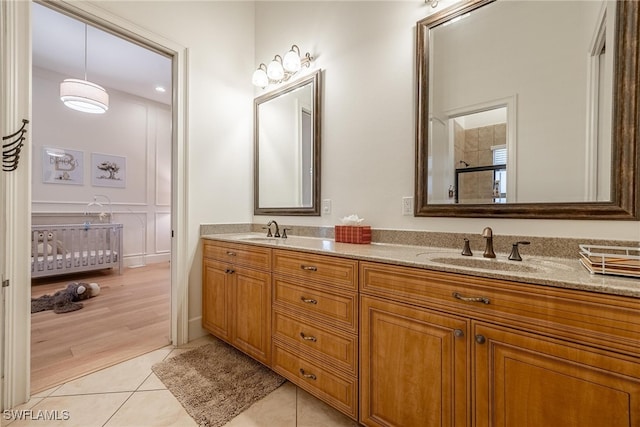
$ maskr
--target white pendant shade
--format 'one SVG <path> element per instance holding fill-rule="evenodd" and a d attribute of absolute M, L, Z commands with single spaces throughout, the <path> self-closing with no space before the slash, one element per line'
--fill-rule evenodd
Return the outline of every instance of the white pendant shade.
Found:
<path fill-rule="evenodd" d="M 106 112 L 109 107 L 109 96 L 103 87 L 85 80 L 73 79 L 65 79 L 60 85 L 60 98 L 67 107 L 78 111 L 96 114 L 101 114 Z"/>

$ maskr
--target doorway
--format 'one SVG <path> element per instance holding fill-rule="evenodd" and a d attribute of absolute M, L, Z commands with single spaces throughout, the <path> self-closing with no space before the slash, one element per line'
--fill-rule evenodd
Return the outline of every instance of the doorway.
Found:
<path fill-rule="evenodd" d="M 73 282 L 98 283 L 102 292 L 96 297 L 85 301 L 82 310 L 57 315 L 51 311 L 32 314 L 31 365 L 31 393 L 36 392 L 171 343 L 171 333 L 172 167 L 172 58 L 152 47 L 135 43 L 74 16 L 34 3 L 32 10 L 32 117 L 32 222 L 33 226 L 106 223 L 123 224 L 122 249 L 118 255 L 124 271 L 103 269 L 61 276 L 54 274 L 32 281 L 32 297 L 51 294 Z M 60 100 L 60 83 L 68 78 L 90 81 L 104 87 L 108 95 L 108 111 L 103 114 L 90 114 L 67 108 Z M 69 331 L 72 325 L 83 325 L 76 341 Z M 104 164 L 118 165 L 116 173 L 105 174 Z M 73 160 L 59 163 L 56 159 L 60 153 Z M 62 248 L 62 262 L 73 249 Z M 32 260 L 41 255 L 33 253 Z"/>

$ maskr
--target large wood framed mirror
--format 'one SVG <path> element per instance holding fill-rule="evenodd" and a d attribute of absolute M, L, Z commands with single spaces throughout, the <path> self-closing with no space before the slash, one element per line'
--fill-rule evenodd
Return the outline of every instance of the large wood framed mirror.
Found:
<path fill-rule="evenodd" d="M 321 69 L 309 75 L 255 99 L 254 104 L 254 215 L 297 215 L 320 216 L 320 171 L 321 121 Z"/>
<path fill-rule="evenodd" d="M 531 1 L 471 0 L 456 4 L 417 23 L 417 83 L 416 216 L 437 216 L 636 220 L 640 218 L 639 187 L 640 84 L 639 77 L 640 1 Z"/>

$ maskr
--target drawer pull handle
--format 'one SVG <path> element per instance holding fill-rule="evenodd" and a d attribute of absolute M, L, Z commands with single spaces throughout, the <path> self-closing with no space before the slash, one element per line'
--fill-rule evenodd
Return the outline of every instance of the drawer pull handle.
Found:
<path fill-rule="evenodd" d="M 314 342 L 318 341 L 317 340 L 317 338 L 313 336 L 308 336 L 303 333 L 305 332 L 300 332 L 300 337 L 304 340 Z"/>
<path fill-rule="evenodd" d="M 316 375 L 312 374 L 307 374 L 304 369 L 300 368 L 299 373 L 304 377 L 312 380 L 316 380 L 317 379 Z"/>
<path fill-rule="evenodd" d="M 317 300 L 308 298 L 305 298 L 303 295 L 300 300 L 304 302 L 304 303 L 313 304 L 317 304 Z"/>
<path fill-rule="evenodd" d="M 457 292 L 452 293 L 453 297 L 462 301 L 469 302 L 478 302 L 486 304 L 490 304 L 490 299 L 486 297 L 466 297 Z"/>
<path fill-rule="evenodd" d="M 232 274 L 236 271 L 232 269 L 227 269 L 226 268 L 225 273 L 230 274 Z"/>
<path fill-rule="evenodd" d="M 226 254 L 229 256 L 236 256 L 236 253 L 231 251 L 227 251 Z"/>
<path fill-rule="evenodd" d="M 315 266 L 310 266 L 302 265 L 300 266 L 302 270 L 311 271 L 317 271 L 317 267 Z"/>

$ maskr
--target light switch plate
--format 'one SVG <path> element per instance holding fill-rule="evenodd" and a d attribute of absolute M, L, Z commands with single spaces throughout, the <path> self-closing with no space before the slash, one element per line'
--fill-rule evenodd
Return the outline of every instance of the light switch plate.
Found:
<path fill-rule="evenodd" d="M 404 216 L 408 216 L 413 215 L 414 206 L 413 201 L 413 197 L 403 197 L 402 200 L 402 213 Z"/>
<path fill-rule="evenodd" d="M 331 212 L 332 206 L 331 199 L 326 199 L 322 200 L 322 213 L 325 214 L 330 214 Z"/>

